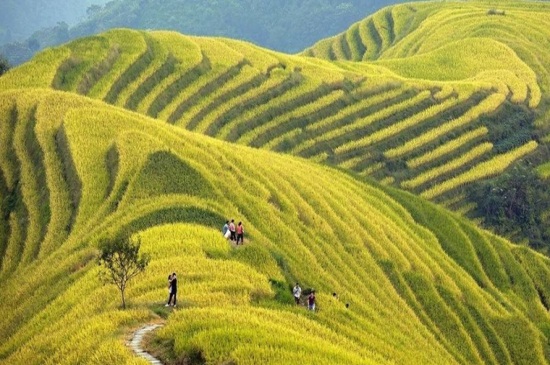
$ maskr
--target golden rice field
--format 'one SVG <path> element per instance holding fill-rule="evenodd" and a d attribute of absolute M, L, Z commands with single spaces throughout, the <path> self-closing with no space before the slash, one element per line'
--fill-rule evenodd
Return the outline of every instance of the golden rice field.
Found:
<path fill-rule="evenodd" d="M 518 150 L 533 154 L 532 143 L 541 141 L 536 135 L 546 135 L 549 126 L 550 58 L 548 17 L 550 4 L 511 1 L 500 4 L 498 10 L 506 15 L 490 15 L 496 4 L 482 1 L 402 4 L 386 8 L 353 25 L 344 33 L 321 41 L 298 55 L 281 54 L 236 40 L 186 36 L 171 32 L 156 31 L 114 30 L 46 51 L 0 80 L 0 88 L 43 87 L 75 92 L 153 117 L 182 128 L 240 144 L 292 154 L 337 166 L 442 201 L 463 192 L 470 185 L 449 183 L 467 171 L 481 168 L 502 155 Z M 504 105 L 514 105 L 515 113 L 530 112 L 533 118 L 529 128 L 518 135 L 497 136 L 492 132 L 505 115 Z M 471 148 L 490 145 L 472 159 Z M 527 156 L 517 153 L 514 159 L 500 158 L 511 164 Z M 489 178 L 489 174 L 477 174 L 473 182 Z M 432 178 L 421 185 L 411 182 L 424 180 L 428 173 Z M 437 197 L 429 192 L 435 190 L 446 191 Z M 487 133 L 473 133 L 484 127 L 489 128 Z M 494 127 L 486 125 L 488 117 Z M 440 185 L 453 187 L 440 190 Z"/>
<path fill-rule="evenodd" d="M 405 192 L 361 181 L 350 174 L 304 160 L 213 139 L 84 96 L 52 90 L 32 88 L 0 92 L 0 195 L 2 202 L 0 254 L 0 364 L 146 364 L 125 346 L 125 340 L 132 329 L 167 315 L 164 327 L 154 334 L 153 342 L 165 348 L 174 361 L 198 355 L 208 364 L 547 364 L 549 352 L 550 259 L 475 227 L 463 218 Z M 95 256 L 99 239 L 127 231 L 142 240 L 142 249 L 152 257 L 149 269 L 128 288 L 129 310 L 120 310 L 117 289 L 100 284 Z M 312 313 L 289 300 L 289 285 L 297 281 L 318 292 L 318 312 Z M 221 236 L 220 229 L 227 216 L 244 221 L 247 243 L 235 249 Z M 174 270 L 180 275 L 179 307 L 166 312 L 166 274 Z"/>
<path fill-rule="evenodd" d="M 550 164 L 532 157 L 547 149 L 550 114 L 550 5 L 543 2 L 495 2 L 420 2 L 387 7 L 332 38 L 321 41 L 298 55 L 285 55 L 237 40 L 187 36 L 172 32 L 117 29 L 47 50 L 0 77 L 0 308 L 0 364 L 145 364 L 125 344 L 131 331 L 145 323 L 163 321 L 166 325 L 152 336 L 152 346 L 162 349 L 169 363 L 230 364 L 544 364 L 550 362 L 550 259 L 481 229 L 461 216 L 476 203 L 466 201 L 466 191 L 470 185 L 503 173 L 518 160 L 533 158 L 540 177 L 550 177 Z M 120 310 L 117 290 L 98 281 L 97 246 L 100 240 L 123 232 L 141 239 L 142 249 L 153 257 L 149 267 L 128 289 L 129 309 Z M 247 243 L 235 249 L 220 236 L 221 225 L 229 217 L 244 221 Z M 289 287 L 298 280 L 304 289 L 316 288 L 319 311 L 313 313 L 293 304 Z M 180 284 L 178 309 L 165 310 L 167 273 L 178 271 Z M 459 212 L 451 213 L 427 200 L 452 206 Z"/>

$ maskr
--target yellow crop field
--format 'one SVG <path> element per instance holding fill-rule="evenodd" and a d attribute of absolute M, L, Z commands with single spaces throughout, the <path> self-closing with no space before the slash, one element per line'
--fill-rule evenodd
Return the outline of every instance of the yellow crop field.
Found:
<path fill-rule="evenodd" d="M 223 86 L 216 88 L 209 98 L 200 98 L 197 103 L 189 108 L 185 114 L 185 120 L 180 125 L 192 130 L 203 133 L 205 132 L 206 122 L 208 119 L 204 117 L 207 113 L 211 112 L 212 105 L 224 105 L 226 100 L 230 98 L 232 94 L 237 95 L 239 94 L 239 87 L 256 82 L 261 75 L 258 70 L 248 65 L 245 65 L 236 76 L 223 84 Z M 195 125 L 194 120 L 198 121 L 199 125 Z"/>
<path fill-rule="evenodd" d="M 172 102 L 170 103 L 159 113 L 158 118 L 164 120 L 175 119 L 174 115 L 176 115 L 178 107 L 181 105 L 182 101 L 187 99 L 197 93 L 209 83 L 220 77 L 228 71 L 228 68 L 234 68 L 244 60 L 244 56 L 240 53 L 227 47 L 221 42 L 215 39 L 201 39 L 200 44 L 201 50 L 207 59 L 214 59 L 218 61 L 212 68 L 211 72 L 200 78 L 196 82 L 191 84 L 188 88 L 181 90 L 179 94 L 173 98 Z M 170 121 L 175 124 L 179 119 Z"/>
<path fill-rule="evenodd" d="M 537 167 L 537 172 L 545 179 L 547 179 L 550 175 L 550 163 L 546 163 Z"/>
<path fill-rule="evenodd" d="M 441 103 L 423 110 L 423 111 L 388 127 L 383 129 L 381 129 L 365 138 L 361 140 L 342 145 L 336 149 L 336 153 L 345 152 L 354 149 L 364 147 L 402 132 L 404 130 L 420 123 L 424 120 L 435 116 L 456 103 L 455 99 L 450 99 Z M 424 93 L 419 95 L 419 97 L 423 95 L 431 95 L 430 91 L 425 91 Z"/>
<path fill-rule="evenodd" d="M 243 99 L 238 98 L 234 99 L 234 103 L 222 107 L 218 118 L 216 119 L 214 124 L 219 124 L 216 121 L 221 120 L 226 123 L 217 126 L 216 135 L 227 138 L 233 129 L 241 123 L 233 120 L 238 118 L 240 122 L 247 119 L 254 119 L 255 115 L 265 112 L 274 104 L 267 106 L 266 104 L 256 105 L 255 101 L 259 95 L 267 95 L 266 99 L 266 103 L 272 100 L 276 97 L 282 95 L 289 90 L 295 87 L 296 83 L 292 81 L 293 75 L 285 70 L 276 68 L 272 72 L 267 80 L 260 85 L 259 89 L 254 89 L 243 95 Z M 241 111 L 241 103 L 245 104 L 248 99 L 255 107 Z M 228 120 L 224 117 L 232 111 L 235 111 L 232 119 Z M 212 123 L 209 129 L 212 129 Z"/>
<path fill-rule="evenodd" d="M 403 93 L 403 89 L 399 88 L 394 89 L 380 95 L 375 95 L 371 97 L 364 103 L 360 103 L 352 104 L 352 106 L 343 109 L 339 111 L 339 115 L 329 118 L 324 119 L 316 123 L 308 125 L 306 128 L 308 130 L 315 131 L 325 129 L 323 128 L 328 127 L 340 118 L 344 117 L 350 114 L 352 114 L 366 107 L 380 103 L 386 100 L 391 98 L 396 97 Z"/>
<path fill-rule="evenodd" d="M 281 114 L 277 116 L 269 122 L 262 125 L 261 127 L 255 128 L 253 132 L 245 133 L 236 141 L 242 144 L 249 144 L 259 135 L 264 134 L 274 127 L 277 127 L 292 119 L 297 119 L 306 117 L 308 114 L 313 113 L 318 109 L 334 103 L 336 101 L 342 98 L 344 94 L 342 91 L 338 91 L 326 94 L 307 104 L 292 110 L 291 112 Z"/>
<path fill-rule="evenodd" d="M 322 41 L 299 55 L 286 55 L 237 40 L 186 36 L 171 32 L 142 32 L 115 30 L 50 50 L 32 61 L 33 67 L 42 67 L 41 78 L 26 81 L 26 65 L 10 72 L 0 80 L 0 88 L 7 89 L 21 86 L 50 87 L 79 92 L 163 120 L 180 127 L 232 142 L 308 157 L 316 161 L 343 166 L 359 173 L 371 170 L 377 178 L 396 186 L 417 176 L 420 165 L 406 162 L 437 148 L 438 154 L 455 153 L 460 150 L 458 136 L 475 124 L 488 118 L 496 120 L 509 114 L 503 110 L 513 103 L 532 112 L 535 126 L 545 128 L 547 117 L 545 92 L 550 89 L 547 60 L 550 56 L 543 46 L 546 29 L 537 23 L 548 10 L 546 5 L 531 7 L 521 3 L 509 2 L 506 16 L 489 16 L 486 2 L 465 4 L 432 4 L 398 5 L 384 9 L 353 25 L 344 33 Z M 500 144 L 494 138 L 489 127 L 487 135 L 489 143 Z M 518 147 L 522 140 L 510 144 L 510 148 Z"/>
<path fill-rule="evenodd" d="M 8 189 L 14 189 L 15 181 L 15 172 L 14 161 L 7 157 L 11 155 L 13 133 L 15 121 L 14 120 L 14 113 L 16 105 L 15 100 L 7 96 L 2 98 L 0 106 L 1 115 L 0 124 L 1 122 L 0 131 L 0 163 L 3 173 L 3 178 Z"/>
<path fill-rule="evenodd" d="M 399 74 L 406 77 L 445 81 L 454 80 L 461 80 L 473 78 L 488 71 L 497 70 L 510 70 L 518 79 L 506 83 L 512 87 L 519 82 L 526 83 L 532 89 L 540 93 L 535 74 L 509 47 L 491 39 L 479 39 L 463 39 L 432 51 L 403 59 L 378 61 L 377 63 L 387 67 Z"/>
<path fill-rule="evenodd" d="M 492 150 L 493 145 L 490 143 L 483 143 L 474 147 L 468 152 L 453 160 L 446 163 L 446 164 L 425 172 L 417 176 L 413 180 L 404 181 L 401 185 L 405 188 L 415 188 L 422 184 L 434 179 L 443 174 L 450 172 L 479 157 Z"/>
<path fill-rule="evenodd" d="M 133 31 L 114 30 L 108 33 L 110 39 L 120 47 L 119 56 L 107 74 L 96 83 L 89 92 L 88 95 L 94 98 L 103 99 L 107 97 L 111 89 L 127 69 L 143 55 L 147 53 L 147 44 L 139 32 Z M 117 97 L 117 95 L 112 95 L 113 99 Z"/>
<path fill-rule="evenodd" d="M 467 172 L 451 179 L 443 183 L 425 191 L 420 195 L 430 198 L 435 197 L 449 190 L 458 185 L 466 184 L 481 178 L 497 174 L 503 171 L 513 162 L 537 148 L 538 144 L 534 141 L 532 141 L 510 152 L 495 157 L 488 161 L 482 162 Z"/>
<path fill-rule="evenodd" d="M 276 69 L 270 73 L 270 77 L 261 81 L 259 86 L 248 91 L 242 94 L 237 98 L 233 98 L 222 104 L 208 111 L 208 113 L 200 123 L 197 129 L 201 130 L 205 130 L 206 134 L 219 134 L 228 129 L 230 117 L 227 117 L 234 111 L 236 112 L 241 110 L 242 106 L 248 103 L 253 104 L 258 95 L 269 95 L 271 91 L 278 89 L 288 80 L 288 74 L 282 71 Z"/>
<path fill-rule="evenodd" d="M 26 63 L 17 69 L 17 72 L 8 72 L 0 81 L 0 90 L 6 90 L 18 88 L 33 87 L 49 87 L 53 81 L 58 67 L 60 67 L 64 60 L 70 56 L 70 51 L 66 48 L 56 48 L 47 50 L 41 53 L 31 61 Z"/>
<path fill-rule="evenodd" d="M 155 32 L 150 35 L 169 51 L 173 56 L 176 61 L 174 68 L 181 72 L 174 72 L 163 79 L 158 81 L 150 92 L 144 96 L 136 110 L 143 114 L 148 114 L 152 104 L 160 95 L 180 78 L 182 70 L 192 69 L 200 64 L 203 60 L 203 55 L 198 44 L 193 41 L 191 37 L 183 37 L 181 34 L 173 32 Z"/>
<path fill-rule="evenodd" d="M 145 39 L 148 45 L 148 51 L 150 55 L 155 55 L 155 57 L 149 56 L 150 58 L 143 61 L 143 66 L 141 66 L 142 71 L 139 76 L 135 78 L 124 87 L 117 95 L 115 105 L 122 106 L 126 106 L 130 104 L 132 97 L 139 97 L 135 94 L 140 91 L 139 88 L 149 79 L 154 76 L 167 61 L 170 55 L 167 50 L 155 41 L 153 37 L 149 36 Z"/>
<path fill-rule="evenodd" d="M 79 93 L 83 94 L 89 89 L 91 81 L 91 70 L 106 59 L 113 58 L 118 55 L 118 49 L 115 47 L 111 48 L 109 40 L 107 37 L 98 36 L 91 39 L 73 42 L 69 47 L 71 54 L 63 62 L 59 67 L 56 75 L 52 81 L 52 87 L 64 90 L 75 90 Z"/>
<path fill-rule="evenodd" d="M 496 12 L 488 1 L 401 4 L 386 8 L 293 56 L 237 40 L 182 35 L 172 32 L 116 29 L 41 52 L 34 59 L 0 76 L 0 313 L 0 364 L 147 364 L 125 345 L 134 330 L 148 323 L 162 323 L 145 345 L 166 363 L 245 364 L 548 364 L 549 286 L 550 259 L 482 229 L 462 216 L 475 214 L 479 207 L 469 194 L 493 177 L 515 176 L 520 167 L 534 168 L 543 187 L 550 173 L 547 161 L 550 76 L 549 3 L 504 1 Z M 124 234 L 138 240 L 151 261 L 144 273 L 131 282 L 127 290 L 128 308 L 121 310 L 118 290 L 100 283 L 97 260 L 100 241 Z M 244 224 L 244 245 L 235 245 L 223 237 L 220 230 L 228 218 Z M 167 308 L 166 276 L 173 271 L 179 274 L 178 306 Z M 304 291 L 298 306 L 291 289 L 297 281 Z M 316 311 L 307 310 L 306 297 L 316 291 Z"/>
<path fill-rule="evenodd" d="M 369 115 L 368 117 L 360 120 L 353 124 L 349 124 L 337 129 L 333 129 L 314 140 L 314 144 L 343 136 L 346 134 L 367 126 L 379 120 L 381 120 L 410 107 L 428 98 L 431 94 L 427 91 L 417 95 L 415 97 L 394 105 L 388 108 L 383 109 L 377 113 Z M 342 149 L 347 148 L 345 145 L 337 148 L 335 152 L 341 152 Z"/>
<path fill-rule="evenodd" d="M 454 150 L 458 148 L 475 139 L 485 135 L 488 133 L 488 129 L 485 127 L 480 127 L 470 132 L 466 133 L 451 141 L 439 147 L 411 160 L 407 161 L 408 168 L 416 168 L 422 165 L 430 162 L 438 158 L 446 155 L 450 153 Z M 391 157 L 396 157 L 395 153 L 389 151 L 385 154 Z"/>
<path fill-rule="evenodd" d="M 277 146 L 282 143 L 296 137 L 301 133 L 302 133 L 302 129 L 298 128 L 296 128 L 282 134 L 274 138 L 270 139 L 268 143 L 266 143 L 261 147 L 263 148 L 272 150 Z"/>
<path fill-rule="evenodd" d="M 0 319 L 0 332 L 6 340 L 0 346 L 0 363 L 19 364 L 55 363 L 60 364 L 109 362 L 143 364 L 123 343 L 127 334 L 144 323 L 163 321 L 166 325 L 152 336 L 180 361 L 196 355 L 208 363 L 228 362 L 285 364 L 289 361 L 330 364 L 514 363 L 523 358 L 533 364 L 546 363 L 539 325 L 550 321 L 534 287 L 550 292 L 543 278 L 524 272 L 514 253 L 518 248 L 425 201 L 394 189 L 383 190 L 342 172 L 300 159 L 227 143 L 196 134 L 74 94 L 30 89 L 0 94 L 3 116 L 18 107 L 18 126 L 2 137 L 13 149 L 3 147 L 0 162 L 1 172 L 21 171 L 23 204 L 32 224 L 23 232 L 16 220 L 21 211 L 16 208 L 5 222 L 11 227 L 2 256 L 0 311 L 11 314 Z M 151 255 L 151 265 L 128 289 L 129 309 L 120 310 L 116 288 L 101 285 L 95 260 L 98 240 L 124 231 L 141 240 L 143 251 Z M 41 148 L 51 214 L 48 218 L 32 196 L 41 178 L 25 168 L 34 161 L 17 143 L 23 127 L 33 119 Z M 221 235 L 220 228 L 227 216 L 245 221 L 245 245 L 232 247 Z M 298 280 L 304 289 L 316 288 L 317 312 L 294 304 L 289 289 Z M 164 309 L 166 273 L 176 271 L 181 278 L 177 308 Z M 532 142 L 500 159 L 490 160 L 493 172 L 536 147 Z M 521 254 L 540 270 L 550 271 L 550 260 L 528 250 Z M 44 217 L 48 228 L 43 244 L 27 246 L 38 227 Z M 515 273 L 514 283 L 494 268 Z M 516 344 L 529 337 L 529 352 Z M 32 268 L 33 275 L 8 275 Z M 36 249 L 36 256 L 27 253 Z"/>
<path fill-rule="evenodd" d="M 385 109 L 364 119 L 360 120 L 353 124 L 344 126 L 344 127 L 337 129 L 323 135 L 321 140 L 324 140 L 341 136 L 345 134 L 369 125 L 375 121 L 382 120 L 386 117 L 404 110 L 405 109 L 414 105 L 420 101 L 427 99 L 431 95 L 429 91 L 424 91 L 416 96 L 401 103 L 395 105 L 390 108 Z M 354 147 L 352 146 L 343 145 L 336 149 L 336 152 L 343 152 Z M 354 142 L 358 144 L 360 142 Z"/>
<path fill-rule="evenodd" d="M 400 147 L 393 150 L 392 153 L 399 155 L 409 152 L 429 142 L 434 140 L 443 135 L 461 126 L 463 126 L 471 122 L 484 113 L 487 113 L 493 111 L 499 107 L 504 100 L 504 95 L 496 93 L 491 95 L 459 117 L 444 124 L 435 129 L 432 129 L 425 133 L 407 142 Z"/>

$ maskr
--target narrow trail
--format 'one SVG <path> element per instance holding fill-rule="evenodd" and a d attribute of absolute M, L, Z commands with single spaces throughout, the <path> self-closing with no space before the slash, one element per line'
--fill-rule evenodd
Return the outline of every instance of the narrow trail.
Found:
<path fill-rule="evenodd" d="M 143 338 L 146 334 L 157 329 L 163 326 L 160 324 L 153 324 L 147 325 L 142 327 L 136 331 L 135 331 L 133 336 L 129 344 L 129 346 L 138 356 L 143 358 L 153 365 L 162 365 L 162 362 L 143 350 L 141 346 Z"/>

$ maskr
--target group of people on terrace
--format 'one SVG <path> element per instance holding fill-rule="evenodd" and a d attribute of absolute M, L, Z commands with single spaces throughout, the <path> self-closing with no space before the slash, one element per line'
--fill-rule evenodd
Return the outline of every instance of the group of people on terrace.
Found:
<path fill-rule="evenodd" d="M 312 288 L 306 298 L 306 300 L 307 306 L 309 310 L 314 311 L 316 310 L 316 301 L 315 290 L 313 289 Z M 292 291 L 293 296 L 295 300 L 296 305 L 300 305 L 301 303 L 302 293 L 302 289 L 299 284 L 298 281 L 293 288 Z M 338 296 L 336 292 L 332 293 L 333 298 L 338 300 Z M 349 303 L 346 303 L 344 307 L 349 308 Z"/>
<path fill-rule="evenodd" d="M 233 219 L 226 221 L 222 229 L 223 236 L 227 239 L 230 240 L 238 245 L 244 243 L 244 227 L 241 221 L 236 226 Z M 168 290 L 169 294 L 167 303 L 165 305 L 166 307 L 171 306 L 176 307 L 177 299 L 177 277 L 176 272 L 174 272 L 168 276 Z M 308 292 L 306 299 L 307 308 L 312 311 L 316 311 L 316 299 L 315 290 L 311 288 Z M 296 305 L 300 305 L 302 298 L 302 289 L 297 281 L 294 287 L 293 286 L 292 292 Z M 339 299 L 335 291 L 332 295 L 335 299 Z M 346 308 L 349 308 L 349 303 L 346 303 Z"/>
<path fill-rule="evenodd" d="M 315 311 L 315 302 L 316 298 L 314 289 L 312 289 L 307 297 L 307 305 L 309 310 L 314 311 Z M 300 305 L 302 290 L 298 283 L 297 282 L 292 291 L 296 304 L 296 305 Z"/>
<path fill-rule="evenodd" d="M 229 220 L 231 221 L 227 220 L 222 229 L 222 232 L 225 238 L 230 240 L 238 245 L 244 243 L 244 228 L 243 223 L 239 221 L 237 225 L 235 225 L 234 219 Z"/>

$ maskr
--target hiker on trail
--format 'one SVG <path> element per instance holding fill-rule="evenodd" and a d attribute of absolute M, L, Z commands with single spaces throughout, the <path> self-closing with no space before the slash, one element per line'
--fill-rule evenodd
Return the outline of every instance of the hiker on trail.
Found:
<path fill-rule="evenodd" d="M 173 305 L 175 308 L 177 300 L 177 298 L 176 300 L 177 292 L 177 279 L 175 271 L 172 275 L 172 279 L 170 281 L 170 295 L 168 301 L 168 303 L 164 306 L 168 306 Z M 173 297 L 173 304 L 171 304 L 172 300 Z"/>
<path fill-rule="evenodd" d="M 309 296 L 308 297 L 308 309 L 312 311 L 315 311 L 315 290 L 312 290 Z"/>
<path fill-rule="evenodd" d="M 235 241 L 236 239 L 236 230 L 234 222 L 234 219 L 231 219 L 231 222 L 229 223 L 230 239 L 231 241 Z"/>
<path fill-rule="evenodd" d="M 229 226 L 229 221 L 226 221 L 222 229 L 223 236 L 227 239 L 228 239 L 230 235 Z"/>
<path fill-rule="evenodd" d="M 302 290 L 298 282 L 297 282 L 293 289 L 293 294 L 296 304 L 299 305 L 300 303 L 300 299 Z"/>
<path fill-rule="evenodd" d="M 237 235 L 236 242 L 237 246 L 238 245 L 240 240 L 241 244 L 244 244 L 244 227 L 242 224 L 242 222 L 239 222 L 237 227 L 236 230 Z"/>

